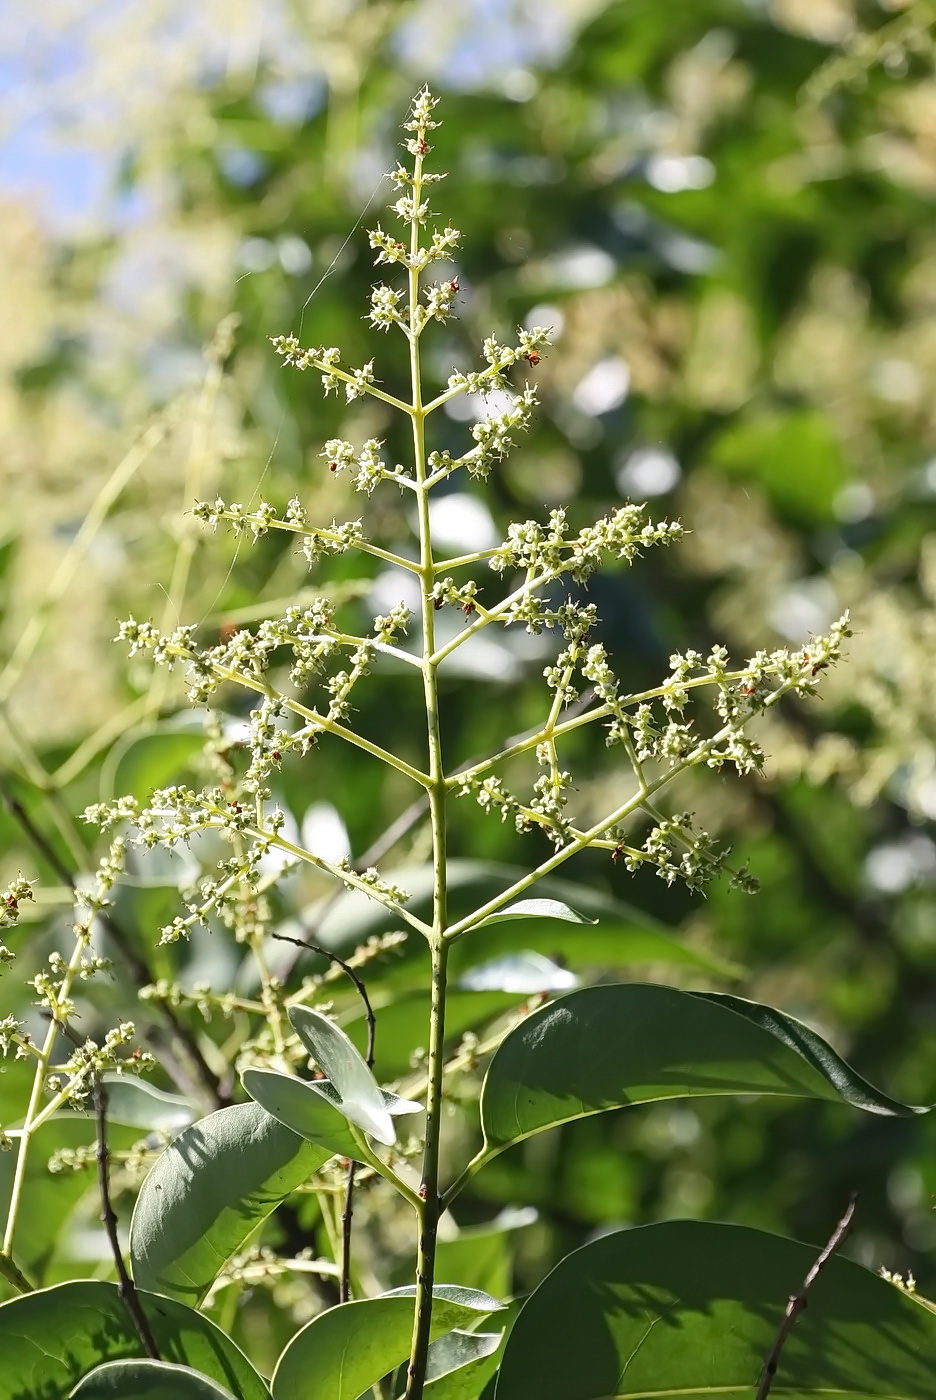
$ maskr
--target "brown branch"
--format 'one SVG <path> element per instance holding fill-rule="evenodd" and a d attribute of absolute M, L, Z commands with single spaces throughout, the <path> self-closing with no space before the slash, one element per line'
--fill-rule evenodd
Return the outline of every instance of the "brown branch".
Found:
<path fill-rule="evenodd" d="M 118 1291 L 148 1357 L 157 1361 L 162 1359 L 132 1279 L 126 1267 L 117 1232 L 117 1219 L 111 1200 L 109 1182 L 109 1157 L 107 1137 L 107 1098 L 101 1074 L 95 1074 L 93 1082 L 93 1094 L 97 1126 L 97 1160 L 99 1189 L 101 1204 L 101 1216 L 110 1244 L 118 1277 Z"/>
<path fill-rule="evenodd" d="M 809 1292 L 822 1270 L 844 1241 L 849 1231 L 856 1206 L 857 1194 L 852 1192 L 847 1208 L 835 1227 L 827 1243 L 812 1265 L 799 1291 L 790 1297 L 783 1317 L 765 1363 L 757 1393 L 756 1400 L 767 1400 L 777 1371 L 781 1351 L 800 1313 L 807 1308 Z"/>
<path fill-rule="evenodd" d="M 100 1218 L 105 1228 L 118 1276 L 118 1293 L 126 1308 L 133 1326 L 148 1357 L 158 1361 L 161 1357 L 132 1279 L 126 1267 L 117 1230 L 118 1220 L 111 1201 L 109 1175 L 109 1153 L 107 1137 L 107 1097 L 101 1074 L 95 1071 L 92 1080 L 92 1090 L 96 1121 L 97 1150 L 96 1155 L 101 1212 Z M 55 1025 L 72 1044 L 81 1047 L 84 1043 L 70 1025 L 50 1015 Z"/>
<path fill-rule="evenodd" d="M 376 1025 L 374 1013 L 363 981 L 349 964 L 335 953 L 309 940 L 302 940 L 278 933 L 273 933 L 273 937 L 281 941 L 292 943 L 322 956 L 339 966 L 351 980 L 361 1000 L 367 1025 L 367 1046 L 365 1058 L 369 1068 L 373 1067 L 374 1060 Z M 344 1303 L 350 1300 L 350 1266 L 352 1234 L 353 1203 L 356 1163 L 351 1161 L 348 1167 L 344 1204 L 342 1214 L 342 1247 L 341 1270 L 339 1282 L 339 1302 Z"/>
<path fill-rule="evenodd" d="M 75 878 L 54 847 L 13 792 L 5 778 L 0 775 L 0 794 L 7 809 L 28 839 L 57 876 L 74 893 L 78 893 Z M 159 1008 L 180 1048 L 191 1062 L 200 1085 L 216 1108 L 230 1103 L 230 1096 L 222 1092 L 219 1079 L 211 1070 L 198 1045 L 194 1032 L 184 1023 L 171 1006 L 163 1003 Z M 146 962 L 136 951 L 126 933 L 108 912 L 101 911 L 96 916 L 120 951 L 132 979 L 138 990 L 152 982 L 152 973 Z M 177 1080 L 186 1078 L 174 1056 L 170 1067 Z"/>

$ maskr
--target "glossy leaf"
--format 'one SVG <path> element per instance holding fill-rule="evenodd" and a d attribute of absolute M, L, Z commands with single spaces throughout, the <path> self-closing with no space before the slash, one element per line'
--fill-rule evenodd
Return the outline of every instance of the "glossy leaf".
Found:
<path fill-rule="evenodd" d="M 67 1395 L 83 1376 L 104 1361 L 139 1358 L 140 1342 L 115 1284 L 102 1281 L 68 1282 L 18 1297 L 0 1306 L 0 1400 L 56 1400 Z M 240 1400 L 268 1400 L 269 1392 L 259 1376 L 237 1347 L 214 1323 L 180 1302 L 140 1290 L 138 1294 L 163 1360 L 191 1368 L 221 1385 Z"/>
<path fill-rule="evenodd" d="M 540 1009 L 509 1034 L 490 1061 L 482 1093 L 481 1109 L 486 1148 L 491 1154 L 540 1130 L 604 1110 L 666 1098 L 744 1093 L 839 1099 L 872 1112 L 908 1117 L 918 1111 L 896 1102 L 872 1087 L 813 1033 L 781 1014 L 748 1002 L 744 1016 L 721 1000 L 651 984 L 625 984 L 582 989 Z"/>
<path fill-rule="evenodd" d="M 159 1157 L 143 1183 L 131 1220 L 130 1249 L 134 1277 L 139 1287 L 149 1288 L 196 1305 L 201 1302 L 224 1263 L 279 1203 L 333 1155 L 329 1150 L 313 1145 L 280 1124 L 256 1103 L 224 1107 L 183 1131 Z"/>
<path fill-rule="evenodd" d="M 351 1121 L 385 1145 L 393 1145 L 397 1139 L 392 1119 L 384 1104 L 380 1088 L 366 1062 L 344 1031 L 325 1015 L 308 1007 L 296 1006 L 289 1010 L 289 1020 L 314 1060 L 340 1096 L 340 1111 Z"/>
<path fill-rule="evenodd" d="M 531 898 L 515 902 L 496 912 L 491 914 L 474 927 L 481 928 L 497 923 L 520 919 L 543 918 L 578 924 L 597 924 L 597 919 L 589 918 L 579 913 L 561 900 L 545 898 Z"/>
<path fill-rule="evenodd" d="M 790 1295 L 799 1290 L 820 1249 L 746 1227 L 704 1222 L 674 1221 L 618 1232 L 589 1243 L 563 1260 L 526 1301 L 506 1343 L 495 1392 L 496 1400 L 632 1400 L 677 1396 L 682 1400 L 753 1396 Z M 798 1317 L 781 1352 L 773 1393 L 784 1400 L 833 1395 L 860 1400 L 936 1400 L 936 1314 L 874 1274 L 837 1256 L 830 1261 L 810 1291 L 808 1307 Z"/>
<path fill-rule="evenodd" d="M 271 1384 L 274 1400 L 340 1400 L 360 1396 L 405 1360 L 409 1353 L 413 1318 L 414 1290 L 410 1287 L 369 1299 L 342 1304 L 318 1315 L 291 1339 L 277 1363 Z M 437 1285 L 433 1291 L 433 1338 L 476 1321 L 482 1316 L 501 1310 L 501 1303 L 484 1293 L 451 1285 Z"/>
<path fill-rule="evenodd" d="M 838 1092 L 843 1099 L 851 1105 L 873 1113 L 902 1115 L 925 1112 L 926 1108 L 908 1108 L 884 1097 L 852 1069 L 821 1037 L 802 1022 L 772 1007 L 746 1000 L 729 994 L 694 992 L 695 997 L 730 1010 L 771 1034 L 813 1066 Z"/>
<path fill-rule="evenodd" d="M 69 1400 L 236 1400 L 231 1391 L 189 1367 L 153 1360 L 109 1361 L 83 1378 L 70 1394 Z"/>

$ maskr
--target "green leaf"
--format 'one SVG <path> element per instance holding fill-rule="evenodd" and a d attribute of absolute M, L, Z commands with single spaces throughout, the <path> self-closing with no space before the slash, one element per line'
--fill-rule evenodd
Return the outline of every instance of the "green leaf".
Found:
<path fill-rule="evenodd" d="M 819 1249 L 747 1227 L 704 1222 L 674 1221 L 617 1232 L 589 1243 L 563 1260 L 526 1301 L 507 1341 L 497 1381 L 496 1400 L 618 1400 L 678 1396 L 682 1400 L 702 1400 L 706 1397 L 752 1397 L 790 1296 L 799 1291 Z M 774 1394 L 788 1400 L 831 1394 L 861 1400 L 936 1400 L 936 1314 L 858 1264 L 831 1258 L 809 1293 L 809 1306 L 798 1316 L 780 1355 Z"/>
<path fill-rule="evenodd" d="M 235 1400 L 231 1392 L 192 1368 L 159 1361 L 110 1361 L 88 1373 L 70 1393 L 69 1400 Z"/>
<path fill-rule="evenodd" d="M 521 950 L 505 954 L 469 969 L 460 977 L 458 985 L 461 990 L 508 992 L 516 996 L 526 996 L 539 993 L 553 993 L 569 991 L 579 985 L 579 978 L 566 968 L 537 952 L 529 950 Z"/>
<path fill-rule="evenodd" d="M 161 1154 L 143 1183 L 131 1220 L 130 1247 L 134 1278 L 139 1285 L 197 1305 L 201 1302 L 223 1265 L 278 1204 L 334 1154 L 307 1142 L 279 1123 L 255 1103 L 222 1108 L 184 1131 Z"/>
<path fill-rule="evenodd" d="M 482 1090 L 481 1111 L 487 1156 L 544 1129 L 575 1119 L 625 1105 L 677 1097 L 732 1094 L 767 1094 L 841 1100 L 875 1113 L 909 1117 L 917 1112 L 874 1089 L 812 1032 L 769 1008 L 744 1003 L 745 1015 L 720 999 L 649 984 L 622 984 L 581 989 L 540 1009 L 508 1035 L 491 1060 Z"/>
<path fill-rule="evenodd" d="M 305 1006 L 294 1006 L 289 1011 L 289 1019 L 312 1057 L 340 1096 L 339 1110 L 351 1121 L 385 1145 L 394 1146 L 396 1138 L 392 1117 L 385 1106 L 380 1088 L 365 1060 L 343 1030 L 323 1014 Z"/>
<path fill-rule="evenodd" d="M 83 1376 L 104 1361 L 138 1358 L 142 1346 L 115 1284 L 102 1281 L 65 1282 L 0 1304 L 0 1400 L 61 1400 Z M 163 1360 L 191 1368 L 226 1388 L 240 1400 L 268 1400 L 269 1393 L 262 1380 L 238 1348 L 216 1325 L 184 1304 L 139 1290 L 138 1295 Z"/>
<path fill-rule="evenodd" d="M 456 1235 L 438 1240 L 436 1256 L 436 1272 L 445 1278 L 499 1296 L 507 1294 L 511 1288 L 512 1231 L 530 1227 L 538 1218 L 536 1208 L 529 1207 L 503 1211 L 494 1221 L 485 1224 L 460 1228 Z"/>
<path fill-rule="evenodd" d="M 271 1385 L 274 1400 L 345 1400 L 362 1395 L 408 1357 L 413 1320 L 414 1290 L 411 1286 L 369 1299 L 338 1305 L 317 1316 L 293 1337 L 278 1360 Z M 451 1285 L 437 1285 L 433 1291 L 432 1338 L 475 1322 L 479 1317 L 501 1309 L 499 1301 L 484 1293 Z"/>
<path fill-rule="evenodd" d="M 164 1091 L 139 1078 L 111 1073 L 103 1075 L 106 1092 L 108 1120 L 112 1122 L 153 1131 L 179 1132 L 190 1124 L 197 1113 L 191 1103 L 182 1096 Z"/>
<path fill-rule="evenodd" d="M 474 927 L 481 928 L 497 923 L 521 919 L 550 919 L 579 924 L 596 924 L 599 920 L 581 915 L 561 900 L 545 898 L 532 898 L 516 902 L 488 916 Z"/>
<path fill-rule="evenodd" d="M 742 970 L 720 957 L 688 946 L 665 926 L 642 911 L 602 893 L 550 875 L 536 882 L 537 893 L 579 910 L 587 919 L 601 919 L 600 928 L 570 926 L 565 921 L 534 918 L 484 926 L 453 946 L 450 968 L 456 979 L 466 967 L 520 947 L 551 955 L 562 954 L 573 968 L 599 965 L 614 968 L 632 967 L 636 964 L 690 967 L 720 976 L 738 977 Z M 393 913 L 357 891 L 346 891 L 320 909 L 314 906 L 306 912 L 306 923 L 317 928 L 317 941 L 339 952 L 359 946 L 371 935 L 400 926 Z M 528 874 L 524 868 L 500 862 L 456 859 L 449 862 L 447 885 L 451 920 L 459 920 Z M 412 894 L 407 908 L 419 916 L 431 915 L 433 876 L 431 864 L 402 867 L 385 874 Z M 411 959 L 391 964 L 390 974 L 412 985 Z M 422 940 L 415 940 L 416 956 L 423 957 Z"/>
<path fill-rule="evenodd" d="M 727 1008 L 770 1033 L 809 1063 L 836 1089 L 840 1097 L 853 1106 L 873 1113 L 902 1116 L 926 1112 L 926 1108 L 909 1108 L 884 1096 L 859 1075 L 818 1035 L 803 1023 L 777 1009 L 727 994 L 717 993 L 693 992 L 693 996 Z"/>
<path fill-rule="evenodd" d="M 427 1385 L 437 1382 L 466 1367 L 482 1361 L 497 1351 L 504 1337 L 504 1331 L 492 1333 L 473 1333 L 456 1330 L 440 1337 L 430 1344 L 426 1376 Z"/>
<path fill-rule="evenodd" d="M 362 1160 L 359 1148 L 350 1130 L 348 1119 L 315 1085 L 306 1083 L 296 1077 L 271 1070 L 252 1068 L 242 1072 L 241 1081 L 247 1093 L 280 1123 L 302 1137 L 327 1148 L 331 1154 Z"/>

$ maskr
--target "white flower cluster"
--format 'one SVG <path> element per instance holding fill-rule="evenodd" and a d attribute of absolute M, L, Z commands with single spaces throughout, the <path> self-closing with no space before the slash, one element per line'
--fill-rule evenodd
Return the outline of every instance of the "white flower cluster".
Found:
<path fill-rule="evenodd" d="M 629 504 L 615 509 L 595 523 L 570 536 L 566 509 L 561 507 L 550 511 L 548 525 L 544 526 L 532 520 L 510 524 L 507 537 L 490 562 L 490 567 L 500 574 L 511 568 L 521 569 L 542 580 L 557 578 L 566 574 L 578 583 L 585 583 L 598 568 L 607 554 L 630 563 L 646 548 L 659 544 L 669 544 L 682 538 L 684 531 L 678 522 L 648 522 L 642 507 Z"/>

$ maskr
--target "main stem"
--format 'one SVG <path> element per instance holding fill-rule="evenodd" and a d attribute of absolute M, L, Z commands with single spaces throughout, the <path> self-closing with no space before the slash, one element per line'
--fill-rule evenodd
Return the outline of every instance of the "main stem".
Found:
<path fill-rule="evenodd" d="M 444 937 L 447 919 L 446 874 L 446 784 L 442 758 L 434 629 L 435 607 L 431 596 L 434 580 L 425 451 L 425 410 L 422 404 L 418 322 L 419 274 L 415 267 L 409 271 L 409 333 L 411 366 L 414 461 L 419 517 L 423 644 L 422 668 L 427 724 L 430 816 L 432 835 L 434 880 L 433 913 L 430 941 L 432 971 L 426 1133 L 419 1197 L 419 1231 L 413 1335 L 407 1375 L 406 1400 L 422 1400 L 431 1330 L 436 1244 L 441 1204 L 439 1196 L 439 1171 L 446 978 L 448 947 Z M 421 201 L 423 157 L 417 154 L 414 165 L 413 200 L 416 209 Z M 415 262 L 419 248 L 419 224 L 414 220 L 411 229 L 411 258 Z"/>

